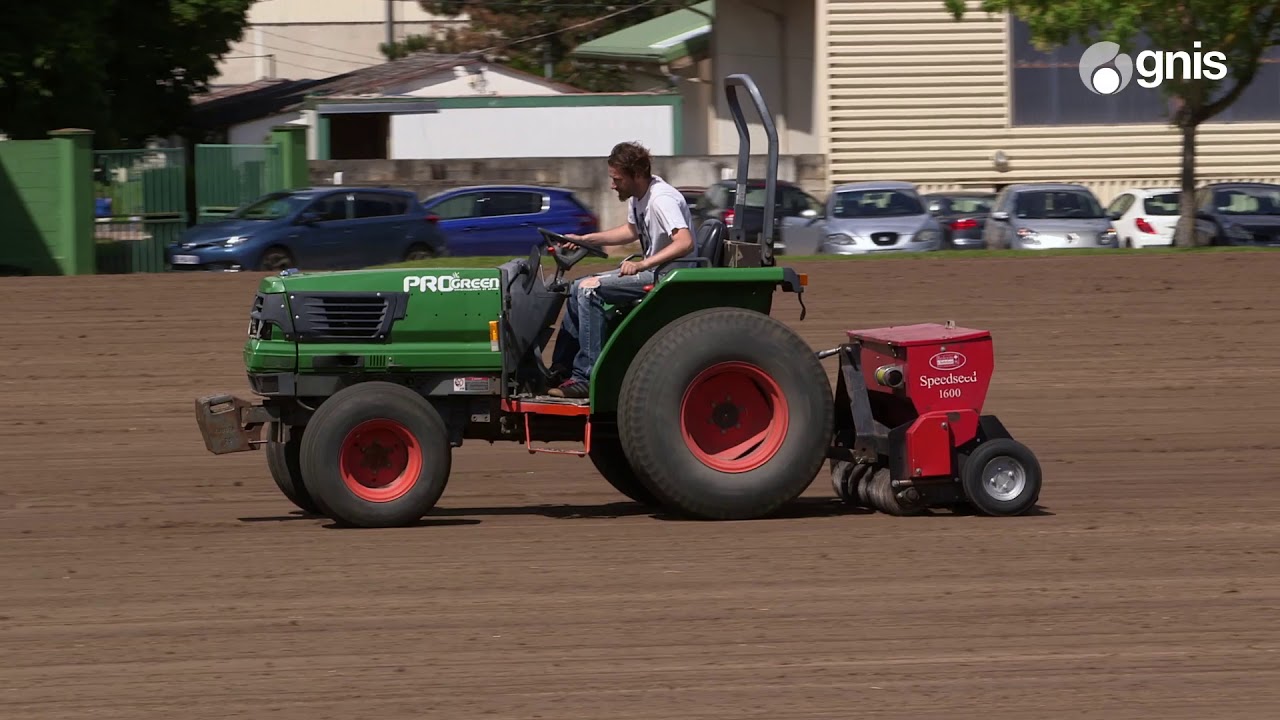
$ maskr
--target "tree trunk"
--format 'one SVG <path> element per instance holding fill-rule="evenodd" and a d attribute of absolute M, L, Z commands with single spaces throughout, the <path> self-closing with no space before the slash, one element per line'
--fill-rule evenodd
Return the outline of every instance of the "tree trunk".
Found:
<path fill-rule="evenodd" d="M 1199 242 L 1195 228 L 1195 186 L 1196 182 L 1195 167 L 1195 144 L 1197 124 L 1188 118 L 1181 123 L 1182 139 L 1180 186 L 1180 218 L 1175 232 L 1174 243 L 1175 247 L 1195 247 Z"/>

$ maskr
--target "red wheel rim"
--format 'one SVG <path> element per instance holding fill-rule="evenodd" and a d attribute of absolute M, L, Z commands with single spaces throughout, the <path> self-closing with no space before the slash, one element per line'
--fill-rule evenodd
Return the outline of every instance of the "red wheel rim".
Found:
<path fill-rule="evenodd" d="M 408 428 L 396 421 L 387 418 L 364 421 L 351 430 L 343 440 L 339 462 L 340 473 L 347 488 L 360 499 L 372 502 L 389 502 L 400 498 L 415 485 L 423 467 L 423 449 Z"/>
<path fill-rule="evenodd" d="M 759 468 L 775 456 L 783 444 L 789 423 L 789 413 L 786 399 L 779 385 L 760 368 L 744 362 L 724 362 L 706 369 L 691 382 L 684 395 L 681 407 L 681 431 L 687 447 L 696 458 L 710 468 L 726 473 L 743 473 Z"/>

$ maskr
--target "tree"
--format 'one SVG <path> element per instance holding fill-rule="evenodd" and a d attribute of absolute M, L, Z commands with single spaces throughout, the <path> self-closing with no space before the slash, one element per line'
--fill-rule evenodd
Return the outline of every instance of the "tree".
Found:
<path fill-rule="evenodd" d="M 190 106 L 190 96 L 206 89 L 219 60 L 242 35 L 253 0 L 48 0 L 10 4 L 0 27 L 0 130 L 17 139 L 44 137 L 48 131 L 66 126 L 93 129 L 98 146 L 139 144 L 149 136 L 181 131 Z"/>
<path fill-rule="evenodd" d="M 1263 54 L 1280 40 L 1280 0 L 1107 0 L 981 0 L 982 11 L 1009 13 L 1024 21 L 1039 45 L 1062 45 L 1074 39 L 1088 44 L 1100 40 L 1112 41 L 1128 54 L 1139 34 L 1149 38 L 1154 48 L 1139 53 L 1133 66 L 1118 57 L 1120 74 L 1137 70 L 1144 85 L 1153 80 L 1161 80 L 1159 87 L 1174 108 L 1169 122 L 1180 130 L 1182 138 L 1180 219 L 1174 242 L 1183 247 L 1196 244 L 1195 221 L 1195 145 L 1198 126 L 1230 107 L 1254 80 Z M 942 0 L 957 21 L 965 16 L 965 0 Z M 1197 78 L 1191 59 L 1199 56 L 1204 63 Z M 1185 51 L 1185 58 L 1158 54 Z M 1164 71 L 1161 78 L 1155 75 L 1158 67 Z M 1104 65 L 1103 73 L 1116 73 Z"/>
<path fill-rule="evenodd" d="M 439 37 L 411 36 L 390 46 L 383 44 L 382 53 L 392 60 L 412 52 L 460 53 L 486 51 L 497 53 L 501 62 L 516 69 L 542 76 L 548 63 L 552 68 L 551 78 L 591 91 L 617 91 L 626 89 L 627 76 L 622 69 L 593 63 L 579 63 L 568 58 L 568 53 L 580 43 L 693 4 L 697 0 L 570 0 L 565 2 L 541 0 L 505 0 L 498 4 L 486 0 L 419 0 L 420 6 L 429 13 L 448 17 L 469 16 L 469 26 L 463 30 L 447 30 Z"/>

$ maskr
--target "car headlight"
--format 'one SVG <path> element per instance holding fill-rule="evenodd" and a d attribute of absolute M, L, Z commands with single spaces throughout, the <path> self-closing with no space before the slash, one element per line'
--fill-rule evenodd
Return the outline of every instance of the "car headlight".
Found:
<path fill-rule="evenodd" d="M 924 229 L 914 235 L 911 242 L 929 243 L 938 241 L 940 239 L 940 235 L 939 231 L 932 229 Z"/>
<path fill-rule="evenodd" d="M 835 234 L 830 234 L 826 236 L 826 242 L 839 245 L 855 245 L 856 243 L 855 239 L 849 235 L 840 233 Z"/>
<path fill-rule="evenodd" d="M 237 235 L 228 238 L 222 242 L 224 247 L 230 247 L 241 244 L 249 240 L 249 236 L 241 236 Z"/>

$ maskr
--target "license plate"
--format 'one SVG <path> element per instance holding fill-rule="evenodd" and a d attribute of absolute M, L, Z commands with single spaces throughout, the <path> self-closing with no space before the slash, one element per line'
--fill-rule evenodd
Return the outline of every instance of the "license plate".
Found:
<path fill-rule="evenodd" d="M 174 255 L 172 258 L 172 263 L 176 265 L 197 265 L 201 262 L 199 257 L 194 255 Z"/>

